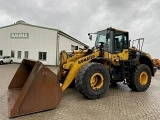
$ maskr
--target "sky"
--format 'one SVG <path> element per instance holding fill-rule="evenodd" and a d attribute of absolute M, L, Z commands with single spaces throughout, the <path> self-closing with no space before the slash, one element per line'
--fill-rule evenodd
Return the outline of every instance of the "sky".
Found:
<path fill-rule="evenodd" d="M 144 38 L 143 51 L 151 54 L 152 58 L 160 58 L 160 39 L 159 41 L 160 35 L 160 0 L 0 0 L 0 27 L 8 25 L 15 23 L 20 20 L 22 20 L 30 24 L 58 29 L 68 34 L 91 47 L 94 46 L 95 38 L 91 41 L 89 40 L 88 33 L 93 33 L 107 28 L 112 27 L 124 30 L 129 32 L 129 39 L 132 40 L 140 38 Z"/>

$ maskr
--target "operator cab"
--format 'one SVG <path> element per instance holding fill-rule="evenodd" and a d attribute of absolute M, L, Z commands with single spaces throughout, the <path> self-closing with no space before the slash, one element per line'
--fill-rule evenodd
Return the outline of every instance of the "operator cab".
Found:
<path fill-rule="evenodd" d="M 128 32 L 126 31 L 124 31 L 112 28 L 107 28 L 107 29 L 100 31 L 97 32 L 97 36 L 96 40 L 95 45 L 96 48 L 103 47 L 103 50 L 108 52 L 111 53 L 121 53 L 124 49 L 128 49 L 129 47 L 129 42 L 128 37 L 129 39 Z"/>

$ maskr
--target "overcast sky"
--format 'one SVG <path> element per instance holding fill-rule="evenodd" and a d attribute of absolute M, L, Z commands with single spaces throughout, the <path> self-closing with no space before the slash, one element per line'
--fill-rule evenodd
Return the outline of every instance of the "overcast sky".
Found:
<path fill-rule="evenodd" d="M 23 20 L 28 23 L 40 26 L 49 27 L 59 29 L 90 46 L 94 45 L 95 40 L 89 41 L 87 33 L 91 32 L 95 32 L 110 27 L 114 27 L 120 29 L 125 30 L 130 32 L 130 39 L 132 40 L 138 38 L 145 38 L 144 47 L 143 45 L 143 50 L 151 54 L 153 58 L 160 58 L 160 39 L 159 41 L 160 35 L 160 0 L 0 0 L 0 27 L 12 24 L 19 20 Z"/>

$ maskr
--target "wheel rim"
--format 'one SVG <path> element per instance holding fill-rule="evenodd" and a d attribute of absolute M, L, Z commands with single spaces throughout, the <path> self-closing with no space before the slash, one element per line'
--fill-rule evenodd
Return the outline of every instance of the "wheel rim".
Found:
<path fill-rule="evenodd" d="M 102 74 L 98 73 L 94 73 L 91 78 L 90 81 L 91 88 L 94 90 L 98 90 L 102 87 L 104 83 L 104 79 Z"/>
<path fill-rule="evenodd" d="M 146 85 L 146 84 L 148 81 L 148 74 L 146 72 L 142 72 L 140 75 L 140 84 L 142 85 Z"/>

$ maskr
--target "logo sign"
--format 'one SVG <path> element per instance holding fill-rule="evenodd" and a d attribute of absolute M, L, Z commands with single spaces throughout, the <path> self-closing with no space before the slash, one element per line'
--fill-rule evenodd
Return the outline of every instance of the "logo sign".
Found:
<path fill-rule="evenodd" d="M 88 56 L 83 59 L 78 61 L 78 64 L 80 64 L 92 59 L 95 58 L 95 55 L 91 55 L 89 56 Z"/>
<path fill-rule="evenodd" d="M 10 36 L 12 38 L 29 38 L 29 33 L 11 33 Z"/>

